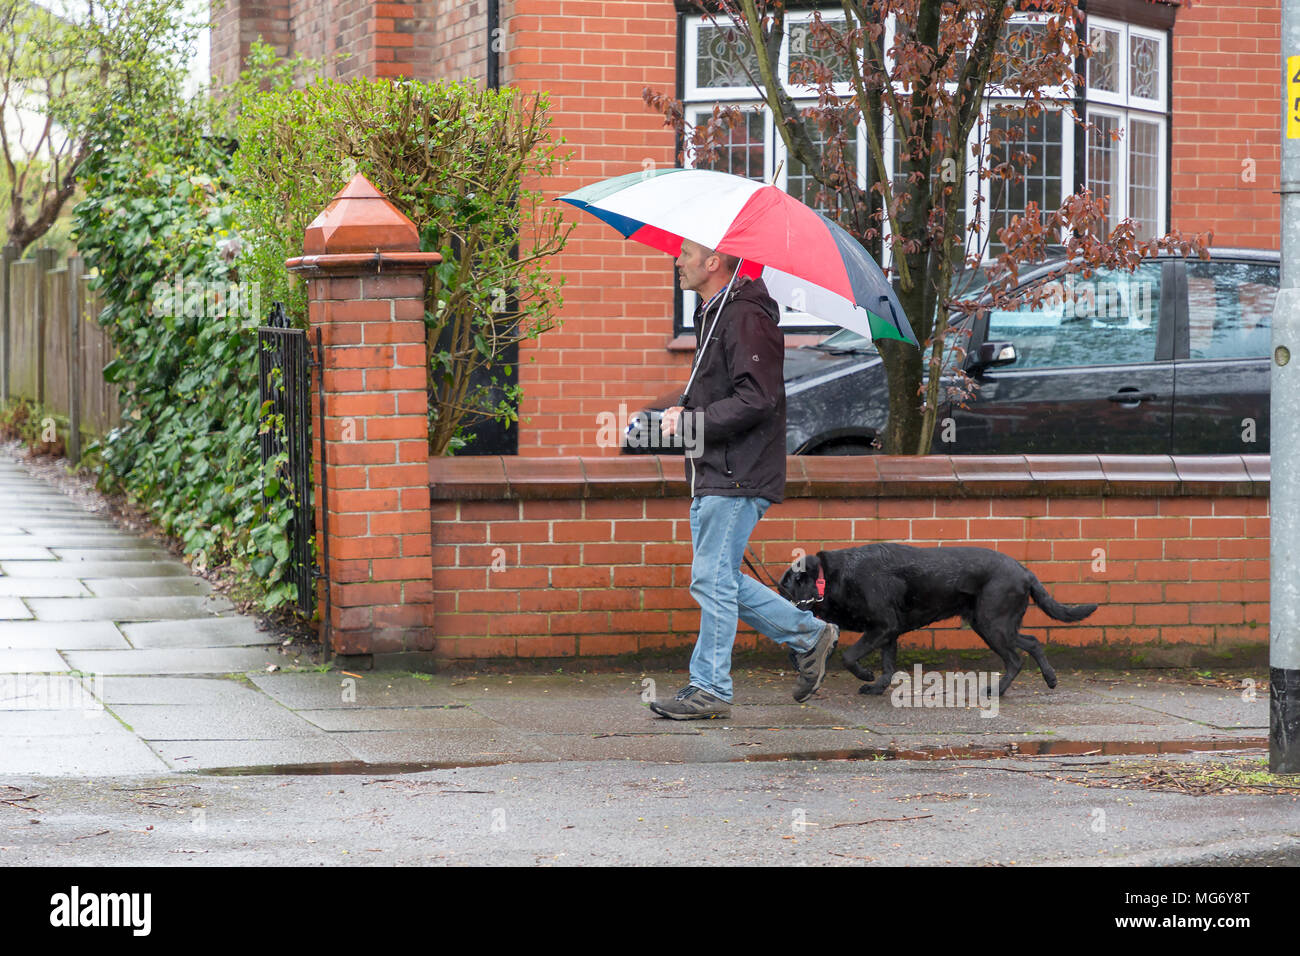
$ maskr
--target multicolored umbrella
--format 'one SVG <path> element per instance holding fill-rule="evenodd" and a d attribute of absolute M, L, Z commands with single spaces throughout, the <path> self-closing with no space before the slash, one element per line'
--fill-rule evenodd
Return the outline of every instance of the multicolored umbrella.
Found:
<path fill-rule="evenodd" d="M 920 347 L 889 282 L 867 251 L 840 226 L 778 188 L 741 177 L 709 170 L 671 168 L 631 173 L 586 186 L 559 199 L 593 215 L 618 230 L 625 237 L 674 256 L 680 255 L 682 239 L 743 259 L 739 275 L 762 278 L 774 300 L 875 340 L 894 339 Z"/>

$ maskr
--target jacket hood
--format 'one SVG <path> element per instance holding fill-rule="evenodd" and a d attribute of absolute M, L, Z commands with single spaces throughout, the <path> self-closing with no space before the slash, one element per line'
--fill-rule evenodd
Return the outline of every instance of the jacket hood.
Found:
<path fill-rule="evenodd" d="M 734 287 L 730 297 L 733 300 L 753 303 L 765 311 L 773 321 L 779 324 L 781 312 L 780 307 L 770 295 L 761 277 L 738 283 L 738 287 Z"/>
<path fill-rule="evenodd" d="M 761 277 L 756 279 L 738 280 L 727 297 L 727 302 L 739 301 L 752 304 L 763 310 L 773 321 L 779 324 L 781 312 L 780 307 L 770 295 Z M 696 309 L 697 323 L 701 313 L 703 302 Z M 710 315 L 714 314 L 711 309 Z"/>

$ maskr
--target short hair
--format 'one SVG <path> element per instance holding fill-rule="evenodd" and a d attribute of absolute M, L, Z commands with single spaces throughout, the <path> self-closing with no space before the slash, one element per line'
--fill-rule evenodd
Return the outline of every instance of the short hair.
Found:
<path fill-rule="evenodd" d="M 723 267 L 728 274 L 733 274 L 741 261 L 738 257 L 722 252 L 713 249 L 710 254 L 718 256 Z"/>

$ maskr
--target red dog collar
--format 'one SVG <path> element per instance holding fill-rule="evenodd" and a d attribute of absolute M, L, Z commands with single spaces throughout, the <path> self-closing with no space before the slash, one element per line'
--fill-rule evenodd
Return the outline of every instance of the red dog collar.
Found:
<path fill-rule="evenodd" d="M 816 582 L 818 600 L 823 600 L 825 595 L 826 581 L 823 570 L 819 565 L 818 576 Z"/>

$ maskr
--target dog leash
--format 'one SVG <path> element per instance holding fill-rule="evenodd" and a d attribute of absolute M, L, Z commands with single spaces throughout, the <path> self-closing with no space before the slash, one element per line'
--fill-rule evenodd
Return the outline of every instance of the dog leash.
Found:
<path fill-rule="evenodd" d="M 766 577 L 766 583 L 779 594 L 781 594 L 780 587 L 771 576 L 767 574 L 764 570 L 760 571 L 761 564 L 757 568 L 754 562 L 759 560 L 747 544 L 744 561 L 756 578 L 762 582 Z M 798 607 L 805 607 L 821 603 L 824 599 L 826 583 L 822 569 L 819 567 L 817 584 L 817 597 L 791 602 Z M 750 561 L 752 556 L 755 561 Z"/>

